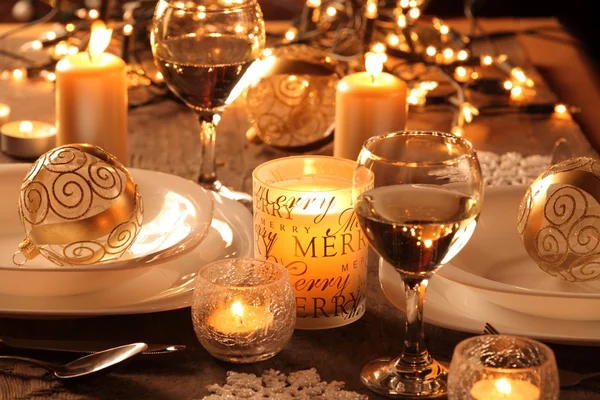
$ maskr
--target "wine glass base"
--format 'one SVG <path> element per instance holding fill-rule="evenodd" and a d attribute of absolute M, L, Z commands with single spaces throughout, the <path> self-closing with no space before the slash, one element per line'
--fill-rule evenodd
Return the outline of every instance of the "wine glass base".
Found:
<path fill-rule="evenodd" d="M 248 205 L 252 203 L 252 196 L 249 194 L 244 192 L 234 191 L 223 185 L 219 180 L 215 180 L 210 182 L 204 182 L 200 179 L 198 183 L 199 183 L 204 189 L 216 192 L 223 197 L 229 199 L 238 201 L 245 205 Z"/>
<path fill-rule="evenodd" d="M 415 369 L 411 366 L 398 365 L 395 361 L 398 359 L 386 358 L 381 358 L 373 361 L 364 366 L 361 372 L 361 380 L 366 387 L 375 392 L 382 395 L 393 398 L 439 398 L 447 395 L 447 372 L 445 368 L 434 360 L 428 366 Z"/>

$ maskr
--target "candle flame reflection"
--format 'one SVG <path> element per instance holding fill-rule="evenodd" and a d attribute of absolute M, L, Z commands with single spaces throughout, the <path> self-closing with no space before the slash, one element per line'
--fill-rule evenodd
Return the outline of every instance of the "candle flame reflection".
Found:
<path fill-rule="evenodd" d="M 90 38 L 88 46 L 88 51 L 91 57 L 97 56 L 103 52 L 108 46 L 110 42 L 112 34 L 112 29 L 107 29 L 105 23 L 97 19 L 92 25 Z"/>

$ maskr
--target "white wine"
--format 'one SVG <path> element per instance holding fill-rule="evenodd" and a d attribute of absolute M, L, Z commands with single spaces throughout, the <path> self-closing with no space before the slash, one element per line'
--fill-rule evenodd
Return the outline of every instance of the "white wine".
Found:
<path fill-rule="evenodd" d="M 178 37 L 164 40 L 155 46 L 154 50 L 156 63 L 170 89 L 187 104 L 197 110 L 212 110 L 225 106 L 232 92 L 255 59 L 252 49 L 252 44 L 245 39 L 234 36 L 220 35 L 222 36 L 190 36 Z"/>
<path fill-rule="evenodd" d="M 382 258 L 403 274 L 410 276 L 427 276 L 453 257 L 469 239 L 474 229 L 480 206 L 476 200 L 461 193 L 437 187 L 424 185 L 410 185 L 406 184 L 380 187 L 367 191 L 358 197 L 355 209 L 360 224 L 370 244 Z"/>

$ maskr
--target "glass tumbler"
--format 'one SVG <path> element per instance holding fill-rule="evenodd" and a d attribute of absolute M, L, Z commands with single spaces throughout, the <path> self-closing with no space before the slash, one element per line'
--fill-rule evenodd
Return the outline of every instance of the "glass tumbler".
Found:
<path fill-rule="evenodd" d="M 505 335 L 481 335 L 464 340 L 455 348 L 450 367 L 448 379 L 448 399 L 453 400 L 489 400 L 502 399 L 535 400 L 552 400 L 559 399 L 559 380 L 557 367 L 554 354 L 550 348 L 543 344 L 531 339 Z"/>
<path fill-rule="evenodd" d="M 287 270 L 277 263 L 246 258 L 222 259 L 206 265 L 198 273 L 193 299 L 192 310 L 193 325 L 197 338 L 205 349 L 216 358 L 233 363 L 250 363 L 265 360 L 272 357 L 285 347 L 292 335 L 295 327 L 296 313 L 295 299 Z"/>

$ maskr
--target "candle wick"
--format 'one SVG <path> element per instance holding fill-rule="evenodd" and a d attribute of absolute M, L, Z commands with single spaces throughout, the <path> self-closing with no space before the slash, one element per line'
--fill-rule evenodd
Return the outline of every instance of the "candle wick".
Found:
<path fill-rule="evenodd" d="M 376 80 L 375 74 L 371 73 L 370 76 L 371 76 L 372 84 L 375 84 L 375 80 Z"/>
<path fill-rule="evenodd" d="M 91 52 L 89 48 L 88 48 L 87 52 L 89 59 L 90 63 L 93 63 L 92 53 Z"/>

